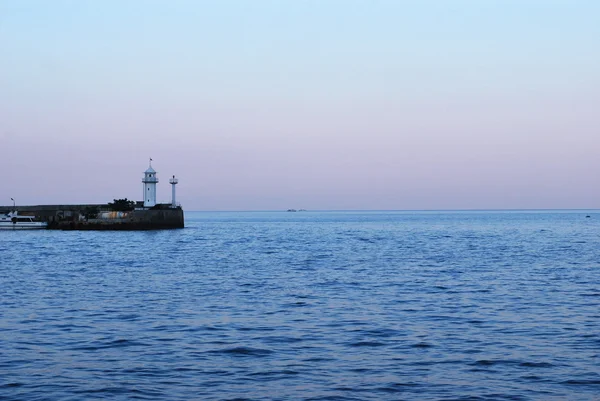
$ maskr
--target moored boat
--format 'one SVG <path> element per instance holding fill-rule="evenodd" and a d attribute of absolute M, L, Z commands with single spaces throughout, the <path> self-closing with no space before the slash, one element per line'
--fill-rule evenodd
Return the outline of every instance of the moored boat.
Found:
<path fill-rule="evenodd" d="M 40 220 L 34 216 L 19 215 L 17 211 L 15 211 L 2 214 L 0 214 L 0 230 L 6 230 L 29 229 L 43 229 L 47 227 L 47 223 Z"/>

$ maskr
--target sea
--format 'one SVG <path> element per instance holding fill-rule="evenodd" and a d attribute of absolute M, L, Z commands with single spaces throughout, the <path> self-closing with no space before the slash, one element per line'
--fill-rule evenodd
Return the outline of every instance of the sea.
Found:
<path fill-rule="evenodd" d="M 0 400 L 540 400 L 600 400 L 600 210 L 544 211 L 186 212 L 186 229 L 174 230 L 114 232 L 74 231 L 0 231 Z"/>

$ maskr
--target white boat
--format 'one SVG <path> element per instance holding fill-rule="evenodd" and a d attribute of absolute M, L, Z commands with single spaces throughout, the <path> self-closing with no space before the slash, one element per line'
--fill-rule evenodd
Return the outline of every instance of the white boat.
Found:
<path fill-rule="evenodd" d="M 19 215 L 17 211 L 9 212 L 5 214 L 0 214 L 0 230 L 6 230 L 29 229 L 43 229 L 47 227 L 47 223 L 39 220 L 34 216 L 27 216 Z"/>

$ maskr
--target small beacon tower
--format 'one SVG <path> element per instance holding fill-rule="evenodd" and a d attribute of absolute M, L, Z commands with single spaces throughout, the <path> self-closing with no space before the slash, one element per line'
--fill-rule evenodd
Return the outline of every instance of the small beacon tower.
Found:
<path fill-rule="evenodd" d="M 144 173 L 143 184 L 144 198 L 144 207 L 152 207 L 156 205 L 156 185 L 158 182 L 156 175 L 156 171 L 152 168 L 151 163 L 152 159 L 150 159 L 149 167 Z"/>
<path fill-rule="evenodd" d="M 178 179 L 177 179 L 174 174 L 173 176 L 169 181 L 172 186 L 172 208 L 176 208 L 177 207 L 176 200 L 176 186 L 178 183 Z"/>

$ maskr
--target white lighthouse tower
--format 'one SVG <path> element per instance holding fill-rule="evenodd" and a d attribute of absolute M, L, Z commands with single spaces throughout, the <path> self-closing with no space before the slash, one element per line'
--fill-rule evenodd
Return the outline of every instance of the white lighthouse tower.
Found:
<path fill-rule="evenodd" d="M 144 198 L 144 207 L 152 207 L 156 205 L 156 186 L 158 182 L 158 178 L 156 176 L 156 172 L 151 165 L 152 160 L 150 158 L 149 167 L 144 173 L 143 184 Z"/>
<path fill-rule="evenodd" d="M 176 198 L 176 186 L 178 183 L 178 179 L 177 179 L 174 174 L 173 176 L 169 181 L 172 186 L 172 208 L 176 208 L 177 207 Z"/>

